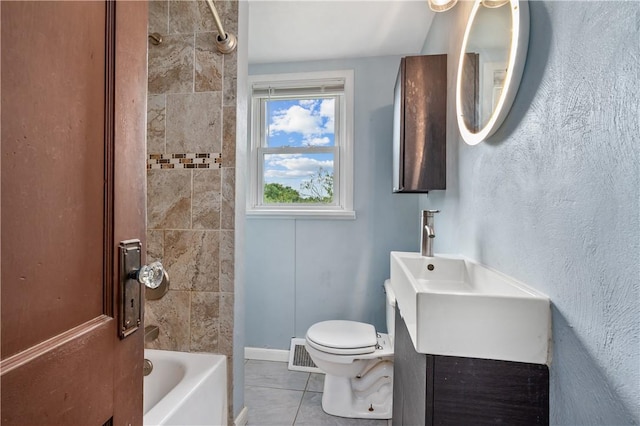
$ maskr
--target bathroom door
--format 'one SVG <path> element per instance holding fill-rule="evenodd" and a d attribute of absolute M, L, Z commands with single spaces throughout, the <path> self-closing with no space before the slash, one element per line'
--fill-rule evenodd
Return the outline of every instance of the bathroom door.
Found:
<path fill-rule="evenodd" d="M 1 351 L 0 374 L 1 397 L 0 418 L 2 425 L 64 424 L 69 425 L 142 425 L 142 381 L 143 329 L 120 341 L 116 325 L 118 316 L 117 249 L 120 240 L 144 237 L 145 215 L 145 158 L 147 2 L 56 1 L 52 2 L 2 1 L 0 5 L 1 33 L 1 165 Z"/>

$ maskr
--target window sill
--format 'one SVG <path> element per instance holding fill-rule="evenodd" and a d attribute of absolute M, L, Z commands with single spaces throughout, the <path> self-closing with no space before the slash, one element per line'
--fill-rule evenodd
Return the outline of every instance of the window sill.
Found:
<path fill-rule="evenodd" d="M 314 211 L 304 210 L 276 209 L 254 210 L 247 209 L 246 216 L 249 219 L 303 219 L 318 220 L 356 220 L 356 213 L 352 210 L 316 210 Z"/>

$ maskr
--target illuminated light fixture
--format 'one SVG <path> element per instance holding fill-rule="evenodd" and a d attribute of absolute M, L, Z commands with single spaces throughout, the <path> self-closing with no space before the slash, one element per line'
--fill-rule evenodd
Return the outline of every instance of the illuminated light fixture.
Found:
<path fill-rule="evenodd" d="M 435 12 L 443 12 L 448 10 L 455 6 L 458 0 L 428 0 L 428 3 L 431 10 Z"/>
<path fill-rule="evenodd" d="M 482 0 L 481 4 L 485 7 L 490 8 L 498 8 L 507 4 L 511 1 L 509 0 Z"/>

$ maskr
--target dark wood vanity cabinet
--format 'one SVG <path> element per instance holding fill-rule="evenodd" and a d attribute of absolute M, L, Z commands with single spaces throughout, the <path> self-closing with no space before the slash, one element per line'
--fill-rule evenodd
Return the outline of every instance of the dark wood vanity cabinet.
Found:
<path fill-rule="evenodd" d="M 394 131 L 393 138 L 394 174 L 393 191 L 414 193 L 446 188 L 446 142 L 447 78 L 447 55 L 404 56 L 401 61 L 394 91 Z"/>
<path fill-rule="evenodd" d="M 392 425 L 396 426 L 409 425 L 433 425 L 432 406 L 432 398 L 427 398 L 427 394 L 433 396 L 433 389 L 427 390 L 427 355 L 416 352 L 405 324 L 396 307 L 395 320 L 394 353 L 393 407 Z M 428 419 L 427 410 L 431 414 Z M 431 403 L 427 408 L 427 401 Z"/>
<path fill-rule="evenodd" d="M 393 400 L 393 425 L 493 425 L 497 424 L 514 425 L 549 425 L 549 382 L 548 367 L 543 365 L 480 359 L 418 354 L 415 350 L 405 324 L 396 309 Z"/>

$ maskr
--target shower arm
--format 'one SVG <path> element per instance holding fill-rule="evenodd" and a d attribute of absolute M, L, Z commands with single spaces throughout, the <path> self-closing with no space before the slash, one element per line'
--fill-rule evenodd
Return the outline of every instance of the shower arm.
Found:
<path fill-rule="evenodd" d="M 232 34 L 225 32 L 215 6 L 212 0 L 205 0 L 209 7 L 212 13 L 214 20 L 216 26 L 218 31 L 218 35 L 215 40 L 218 51 L 223 54 L 230 53 L 234 51 L 237 45 L 237 38 Z"/>

